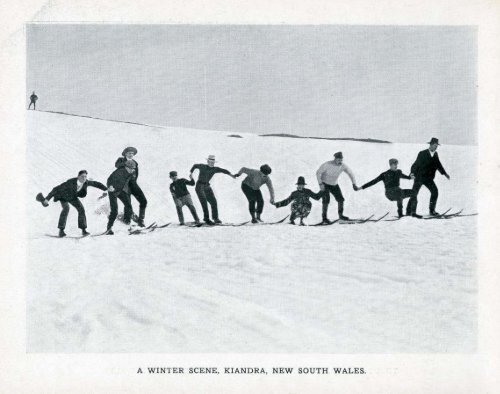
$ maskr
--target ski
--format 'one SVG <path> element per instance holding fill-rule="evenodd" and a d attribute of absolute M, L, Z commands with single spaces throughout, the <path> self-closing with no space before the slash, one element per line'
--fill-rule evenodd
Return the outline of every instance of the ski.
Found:
<path fill-rule="evenodd" d="M 380 217 L 376 219 L 372 219 L 366 220 L 370 222 L 376 223 L 382 220 L 389 215 L 390 212 L 387 212 L 387 213 Z"/>
<path fill-rule="evenodd" d="M 343 220 L 339 220 L 339 224 L 362 224 L 366 223 L 371 220 L 374 216 L 374 214 L 364 219 L 355 219 Z"/>
<path fill-rule="evenodd" d="M 449 209 L 442 213 L 438 215 L 434 216 L 429 216 L 423 217 L 424 220 L 435 219 L 440 219 L 442 218 L 451 211 L 452 208 L 449 208 Z"/>
<path fill-rule="evenodd" d="M 251 225 L 274 225 L 282 223 L 291 215 L 288 215 L 283 218 L 283 219 L 273 222 L 266 222 L 254 223 Z M 249 223 L 248 221 L 247 223 Z"/>
<path fill-rule="evenodd" d="M 320 222 L 316 224 L 310 225 L 311 226 L 329 226 L 334 224 L 340 221 L 338 220 L 340 219 L 336 219 L 336 220 L 329 222 L 331 223 L 326 223 Z"/>
<path fill-rule="evenodd" d="M 137 235 L 147 231 L 148 229 L 149 231 L 152 227 L 156 225 L 156 222 L 154 222 L 152 223 L 146 227 L 142 228 L 134 229 L 130 228 L 129 231 L 129 235 Z"/>

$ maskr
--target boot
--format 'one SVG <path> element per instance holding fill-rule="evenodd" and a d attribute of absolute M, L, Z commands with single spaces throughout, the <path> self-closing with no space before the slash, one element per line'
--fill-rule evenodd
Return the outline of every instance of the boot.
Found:
<path fill-rule="evenodd" d="M 439 216 L 439 212 L 438 214 L 434 209 L 432 211 L 431 209 L 429 213 L 430 215 L 431 216 Z"/>
<path fill-rule="evenodd" d="M 139 227 L 145 227 L 144 220 L 145 219 L 138 219 L 138 222 L 137 223 Z"/>
<path fill-rule="evenodd" d="M 404 216 L 403 213 L 402 209 L 398 209 L 398 217 L 401 218 Z"/>
<path fill-rule="evenodd" d="M 416 213 L 413 213 L 411 216 L 415 218 L 421 219 L 422 217 L 423 216 Z"/>
<path fill-rule="evenodd" d="M 65 234 L 64 229 L 60 229 L 59 231 L 59 235 L 57 235 L 61 238 L 66 236 L 66 232 Z"/>
<path fill-rule="evenodd" d="M 261 213 L 257 213 L 256 216 L 256 220 L 259 222 L 263 222 L 263 220 L 261 218 Z"/>
<path fill-rule="evenodd" d="M 91 234 L 85 230 L 87 229 L 82 229 L 82 236 L 87 236 Z"/>
<path fill-rule="evenodd" d="M 213 222 L 215 224 L 222 224 L 222 221 L 221 220 L 217 218 L 218 219 L 214 219 Z"/>
<path fill-rule="evenodd" d="M 338 216 L 340 220 L 349 220 L 349 217 L 343 215 L 344 205 L 343 201 L 342 201 L 338 203 Z"/>
<path fill-rule="evenodd" d="M 301 226 L 305 226 L 304 222 L 303 224 L 303 220 L 301 217 L 299 225 Z"/>
<path fill-rule="evenodd" d="M 291 218 L 289 221 L 289 224 L 294 225 L 295 225 L 295 223 L 294 219 Z"/>
<path fill-rule="evenodd" d="M 208 225 L 214 225 L 215 223 L 208 218 L 207 218 L 203 220 L 205 221 L 204 222 Z"/>
<path fill-rule="evenodd" d="M 324 224 L 330 224 L 333 222 L 328 219 L 329 218 L 324 217 L 321 223 Z"/>
<path fill-rule="evenodd" d="M 114 235 L 114 231 L 113 233 L 112 228 L 108 228 L 106 232 L 104 233 L 107 235 Z"/>
<path fill-rule="evenodd" d="M 256 218 L 252 218 L 251 223 L 255 224 L 259 223 L 257 219 Z"/>

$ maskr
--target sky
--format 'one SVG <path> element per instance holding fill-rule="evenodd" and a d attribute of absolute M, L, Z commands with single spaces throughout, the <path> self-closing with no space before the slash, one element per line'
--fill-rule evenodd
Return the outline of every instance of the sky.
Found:
<path fill-rule="evenodd" d="M 27 97 L 35 90 L 38 96 L 37 109 L 72 113 L 103 118 L 167 126 L 256 133 L 289 133 L 305 136 L 371 138 L 400 142 L 423 143 L 436 136 L 444 144 L 477 144 L 477 29 L 470 26 L 360 26 L 334 25 L 302 26 L 280 25 L 154 25 L 28 24 L 27 29 Z"/>

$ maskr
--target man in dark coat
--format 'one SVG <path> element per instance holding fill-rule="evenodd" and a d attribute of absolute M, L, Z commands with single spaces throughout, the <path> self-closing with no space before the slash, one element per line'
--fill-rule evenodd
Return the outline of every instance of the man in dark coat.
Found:
<path fill-rule="evenodd" d="M 58 224 L 60 238 L 66 236 L 64 230 L 66 226 L 67 218 L 69 211 L 69 203 L 76 208 L 78 212 L 78 226 L 82 231 L 83 236 L 90 234 L 86 231 L 87 225 L 85 210 L 79 198 L 84 198 L 87 194 L 87 187 L 90 186 L 106 191 L 108 189 L 102 183 L 86 179 L 88 174 L 86 170 L 80 170 L 77 178 L 72 178 L 61 184 L 53 188 L 51 192 L 45 197 L 40 193 L 36 196 L 37 201 L 41 202 L 44 207 L 48 206 L 51 198 L 54 198 L 55 202 L 60 201 L 62 208 Z M 105 196 L 106 192 L 102 195 Z"/>
<path fill-rule="evenodd" d="M 400 179 L 415 179 L 410 176 L 406 175 L 400 170 L 398 168 L 398 160 L 394 158 L 389 160 L 390 169 L 382 173 L 376 178 L 357 189 L 360 190 L 366 189 L 376 184 L 382 180 L 384 184 L 386 198 L 391 201 L 396 201 L 397 203 L 398 216 L 403 217 L 403 200 L 406 198 L 411 197 L 412 193 L 412 189 L 401 189 L 400 184 Z"/>
<path fill-rule="evenodd" d="M 411 175 L 415 177 L 412 191 L 412 195 L 407 206 L 407 215 L 411 215 L 414 217 L 421 218 L 422 216 L 416 213 L 418 203 L 417 198 L 420 189 L 423 185 L 429 190 L 431 194 L 429 206 L 429 214 L 436 217 L 438 214 L 435 209 L 436 207 L 438 196 L 438 189 L 434 181 L 436 171 L 438 171 L 448 179 L 451 179 L 443 167 L 438 156 L 437 149 L 440 144 L 438 138 L 432 138 L 429 144 L 429 148 L 419 152 L 416 160 L 411 167 Z"/>
<path fill-rule="evenodd" d="M 36 109 L 36 102 L 38 99 L 38 98 L 34 91 L 33 91 L 32 95 L 30 97 L 30 103 L 28 109 L 29 110 L 31 106 L 32 104 L 34 108 L 35 111 Z"/>
<path fill-rule="evenodd" d="M 109 193 L 108 192 L 111 210 L 108 220 L 106 234 L 113 235 L 112 227 L 118 214 L 118 206 L 117 199 L 120 199 L 124 205 L 124 222 L 129 225 L 132 215 L 132 207 L 130 199 L 130 190 L 129 192 L 130 181 L 134 173 L 135 168 L 133 161 L 127 161 L 124 167 L 118 168 L 111 174 L 107 180 L 108 189 Z"/>
<path fill-rule="evenodd" d="M 203 209 L 205 223 L 211 225 L 216 224 L 220 224 L 221 222 L 218 215 L 218 211 L 217 200 L 210 184 L 211 178 L 217 173 L 222 173 L 235 178 L 228 170 L 215 166 L 215 156 L 210 154 L 207 160 L 207 164 L 197 164 L 193 165 L 190 171 L 190 178 L 193 172 L 197 169 L 199 170 L 198 180 L 197 180 L 195 189 Z M 209 218 L 208 204 L 210 204 L 212 212 L 212 217 L 213 221 Z"/>
<path fill-rule="evenodd" d="M 144 227 L 145 212 L 147 204 L 147 200 L 142 190 L 138 184 L 137 181 L 139 174 L 139 166 L 137 162 L 133 158 L 137 153 L 137 149 L 133 147 L 127 147 L 122 153 L 122 157 L 118 158 L 115 163 L 115 168 L 124 168 L 127 162 L 133 162 L 135 165 L 134 172 L 133 172 L 128 184 L 129 188 L 129 195 L 133 195 L 139 203 L 139 211 L 138 226 Z"/>
<path fill-rule="evenodd" d="M 299 176 L 296 184 L 298 189 L 291 193 L 289 197 L 284 200 L 274 203 L 277 208 L 281 207 L 286 206 L 292 202 L 290 220 L 290 224 L 295 225 L 295 219 L 298 217 L 300 220 L 300 226 L 304 225 L 303 221 L 309 214 L 311 210 L 312 205 L 310 201 L 310 198 L 317 200 L 321 199 L 325 191 L 320 190 L 318 193 L 314 193 L 309 189 L 304 187 L 306 184 L 304 176 Z"/>

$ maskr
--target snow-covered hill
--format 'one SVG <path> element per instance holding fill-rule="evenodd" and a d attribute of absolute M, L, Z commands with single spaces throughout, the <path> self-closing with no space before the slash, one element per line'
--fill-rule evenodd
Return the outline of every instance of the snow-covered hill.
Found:
<path fill-rule="evenodd" d="M 301 174 L 316 191 L 315 170 L 338 150 L 344 151 L 345 161 L 354 170 L 360 186 L 386 169 L 390 157 L 397 157 L 405 173 L 430 136 L 424 136 L 422 145 L 291 139 L 238 133 L 244 138 L 231 138 L 224 132 L 151 127 L 31 111 L 27 114 L 29 181 L 27 193 L 27 209 L 30 220 L 27 278 L 27 331 L 29 352 L 469 352 L 476 347 L 476 217 L 459 218 L 446 221 L 423 221 L 407 218 L 400 221 L 323 227 L 301 227 L 285 225 L 202 228 L 171 227 L 142 236 L 128 236 L 126 226 L 116 223 L 114 236 L 85 238 L 81 240 L 48 238 L 45 233 L 56 234 L 60 204 L 53 203 L 46 209 L 34 200 L 36 192 L 48 193 L 52 187 L 76 175 L 80 169 L 88 169 L 89 177 L 105 183 L 124 147 L 136 146 L 141 169 L 139 182 L 149 200 L 146 221 L 169 222 L 178 220 L 169 191 L 168 171 L 177 170 L 185 178 L 193 163 L 204 162 L 209 153 L 217 155 L 218 165 L 235 172 L 242 166 L 257 168 L 264 163 L 271 165 L 277 200 L 287 197 Z M 441 160 L 452 178 L 450 182 L 438 174 L 437 181 L 440 192 L 438 211 L 453 207 L 476 212 L 476 147 L 443 145 L 440 149 Z M 395 204 L 385 200 L 381 184 L 365 191 L 354 192 L 346 176 L 340 182 L 346 201 L 346 215 L 357 217 L 396 212 Z M 247 204 L 238 180 L 216 174 L 212 183 L 218 198 L 221 220 L 241 222 L 248 219 Z M 89 195 L 84 199 L 90 232 L 103 232 L 106 225 L 106 200 L 96 200 L 101 191 L 89 188 Z M 266 187 L 264 219 L 280 219 L 290 212 L 287 208 L 277 209 L 269 205 Z M 66 233 L 78 235 L 75 209 L 71 209 Z M 321 204 L 315 201 L 308 223 L 316 223 L 321 218 Z M 419 211 L 426 213 L 429 194 L 425 188 L 420 194 Z M 336 202 L 331 203 L 330 218 L 336 218 Z M 201 209 L 193 189 L 190 190 L 200 215 Z M 411 182 L 403 180 L 403 187 L 411 187 Z"/>

